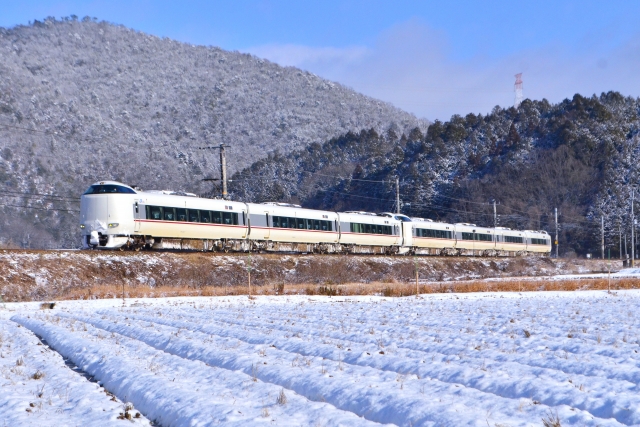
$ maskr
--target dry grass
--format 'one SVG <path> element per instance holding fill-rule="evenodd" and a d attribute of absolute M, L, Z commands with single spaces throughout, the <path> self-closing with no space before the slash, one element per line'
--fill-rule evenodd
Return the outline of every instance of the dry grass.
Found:
<path fill-rule="evenodd" d="M 546 416 L 542 418 L 543 426 L 546 427 L 561 427 L 561 422 L 558 416 L 557 412 L 553 414 L 550 410 L 547 416 Z"/>
<path fill-rule="evenodd" d="M 415 267 L 419 268 L 420 280 L 419 293 L 516 292 L 559 290 L 607 289 L 607 279 L 551 281 L 517 279 L 504 276 L 515 276 L 568 273 L 580 271 L 602 272 L 609 264 L 598 260 L 559 260 L 531 258 L 409 257 L 374 256 L 251 254 L 252 295 L 283 295 L 292 294 L 323 295 L 333 297 L 355 295 L 380 295 L 391 297 L 415 295 Z M 187 296 L 248 295 L 247 274 L 248 254 L 217 254 L 193 252 L 172 252 L 34 251 L 0 250 L 0 293 L 5 301 L 50 301 L 41 305 L 44 310 L 56 300 L 118 298 L 129 298 Z M 617 279 L 611 281 L 611 290 L 640 288 L 639 279 Z M 474 280 L 444 281 L 448 277 L 503 277 L 501 281 Z"/>
<path fill-rule="evenodd" d="M 452 293 L 501 292 L 569 291 L 592 290 L 608 290 L 608 280 L 598 279 L 553 281 L 537 280 L 521 281 L 523 280 L 447 282 L 420 284 L 418 290 L 420 294 Z M 348 283 L 336 285 L 290 284 L 252 286 L 252 294 L 257 296 L 264 295 L 319 295 L 336 297 L 341 296 L 375 295 L 389 297 L 403 297 L 416 295 L 416 285 L 409 283 Z M 138 285 L 136 286 L 125 286 L 125 298 L 148 298 L 190 296 L 223 296 L 248 295 L 249 291 L 247 285 L 225 286 L 202 286 L 197 288 L 186 286 L 158 286 L 153 288 Z M 122 285 L 95 285 L 77 289 L 71 289 L 59 299 L 89 299 L 122 298 Z M 640 289 L 640 279 L 611 279 L 611 290 Z"/>
<path fill-rule="evenodd" d="M 287 402 L 287 398 L 284 392 L 284 388 L 283 390 L 282 388 L 276 400 L 276 403 L 279 405 L 285 405 Z"/>

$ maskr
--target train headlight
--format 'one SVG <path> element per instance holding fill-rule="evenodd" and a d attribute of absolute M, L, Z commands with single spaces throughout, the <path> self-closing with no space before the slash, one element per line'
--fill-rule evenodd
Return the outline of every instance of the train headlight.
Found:
<path fill-rule="evenodd" d="M 109 223 L 108 226 L 108 228 L 115 228 L 119 226 L 119 223 Z"/>
<path fill-rule="evenodd" d="M 85 228 L 85 225 L 84 224 L 80 224 L 80 228 L 83 229 Z"/>

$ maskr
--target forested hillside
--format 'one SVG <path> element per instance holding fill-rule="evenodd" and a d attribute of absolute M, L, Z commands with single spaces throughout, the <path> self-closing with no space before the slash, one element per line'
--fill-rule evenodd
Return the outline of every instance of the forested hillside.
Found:
<path fill-rule="evenodd" d="M 495 109 L 488 115 L 453 116 L 450 121 L 432 123 L 425 135 L 417 128 L 406 135 L 392 132 L 380 134 L 373 129 L 344 135 L 322 144 L 314 144 L 293 154 L 276 153 L 235 175 L 232 188 L 236 197 L 256 201 L 278 200 L 296 202 L 305 206 L 336 210 L 390 211 L 395 209 L 395 175 L 399 176 L 403 213 L 437 220 L 494 225 L 492 200 L 496 200 L 500 225 L 515 228 L 554 231 L 553 211 L 557 207 L 559 212 L 561 253 L 600 253 L 600 220 L 604 215 L 607 242 L 613 256 L 618 256 L 619 244 L 630 231 L 630 190 L 640 182 L 638 159 L 640 152 L 639 122 L 640 100 L 610 92 L 588 98 L 579 95 L 555 105 L 545 101 L 524 101 L 519 108 Z"/>
<path fill-rule="evenodd" d="M 50 18 L 29 25 L 0 30 L 0 183 L 4 193 L 0 223 L 0 243 L 29 247 L 72 247 L 78 243 L 77 214 L 80 193 L 93 182 L 100 179 L 116 179 L 148 189 L 168 188 L 205 194 L 213 190 L 211 185 L 201 179 L 218 175 L 217 151 L 197 148 L 228 143 L 228 164 L 231 172 L 242 169 L 276 149 L 285 152 L 328 140 L 335 136 L 364 128 L 406 130 L 416 126 L 426 129 L 427 123 L 386 103 L 359 94 L 350 89 L 295 68 L 279 66 L 251 55 L 225 51 L 216 47 L 195 46 L 153 36 L 108 23 L 72 17 L 61 20 Z"/>

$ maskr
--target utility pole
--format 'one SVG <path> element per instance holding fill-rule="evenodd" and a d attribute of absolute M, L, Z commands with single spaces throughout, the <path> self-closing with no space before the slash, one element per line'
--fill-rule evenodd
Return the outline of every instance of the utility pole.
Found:
<path fill-rule="evenodd" d="M 225 146 L 222 144 L 220 144 L 220 166 L 221 170 L 222 190 L 222 198 L 226 200 L 228 198 L 227 183 L 227 174 L 226 163 Z"/>
<path fill-rule="evenodd" d="M 555 237 L 556 255 L 556 258 L 558 258 L 558 252 L 559 254 L 558 247 L 558 223 L 557 208 L 555 208 L 555 226 L 556 230 Z"/>
<path fill-rule="evenodd" d="M 601 254 L 603 261 L 605 258 L 605 251 L 604 232 L 604 216 L 601 216 Z"/>
<path fill-rule="evenodd" d="M 494 228 L 498 227 L 497 226 L 497 217 L 496 202 L 494 198 L 493 202 L 493 206 L 494 220 Z"/>
<path fill-rule="evenodd" d="M 634 209 L 634 190 L 632 187 L 631 194 L 631 267 L 634 267 L 635 259 L 635 247 L 634 230 L 635 226 Z"/>
<path fill-rule="evenodd" d="M 619 256 L 621 260 L 623 259 L 622 250 L 622 240 L 621 227 L 619 224 Z"/>
<path fill-rule="evenodd" d="M 221 181 L 221 197 L 226 200 L 228 198 L 227 179 L 227 174 L 226 159 L 225 148 L 230 146 L 221 143 L 218 147 L 214 146 L 203 147 L 199 147 L 199 149 L 220 149 L 220 179 L 214 178 L 205 178 L 204 181 Z"/>
<path fill-rule="evenodd" d="M 399 178 L 400 177 L 396 176 L 396 213 L 400 214 L 400 203 L 399 184 Z"/>

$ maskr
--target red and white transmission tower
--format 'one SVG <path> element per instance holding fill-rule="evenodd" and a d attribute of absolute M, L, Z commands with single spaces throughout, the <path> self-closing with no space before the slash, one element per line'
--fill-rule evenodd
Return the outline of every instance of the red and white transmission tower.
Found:
<path fill-rule="evenodd" d="M 523 88 L 522 73 L 519 73 L 515 75 L 516 80 L 514 86 L 515 96 L 514 107 L 517 109 L 523 100 Z"/>

